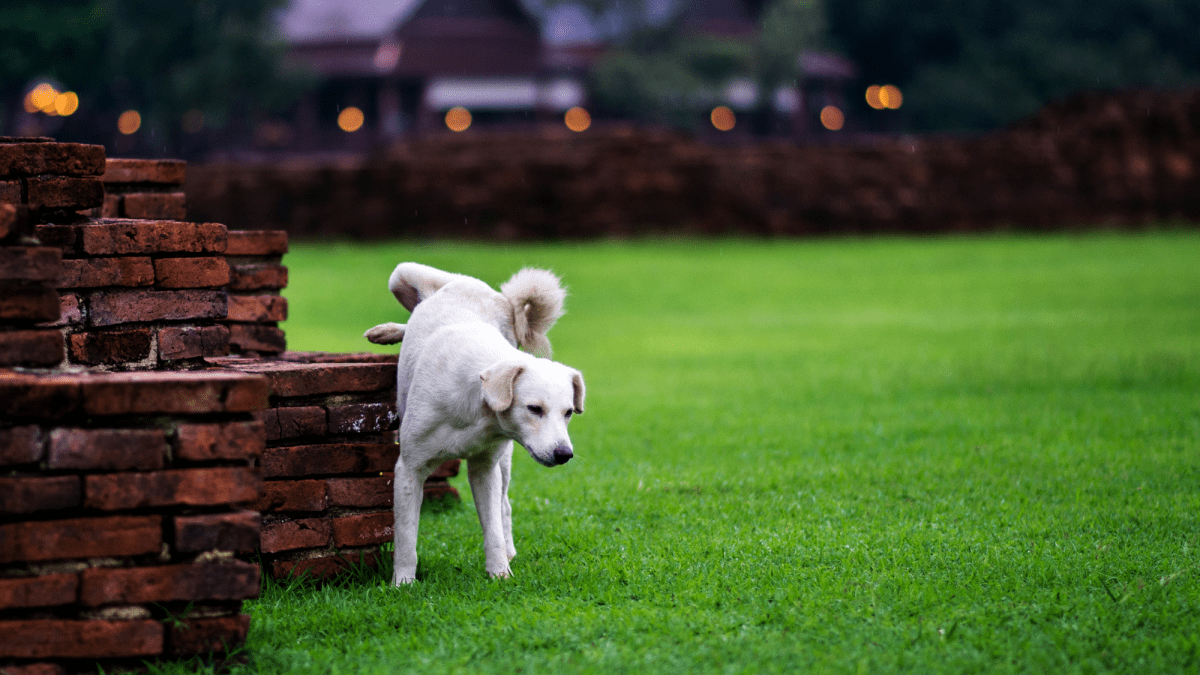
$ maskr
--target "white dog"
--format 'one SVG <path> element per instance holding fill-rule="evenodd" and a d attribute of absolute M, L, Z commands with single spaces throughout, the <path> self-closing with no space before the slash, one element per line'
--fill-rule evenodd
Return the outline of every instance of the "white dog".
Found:
<path fill-rule="evenodd" d="M 565 293 L 556 276 L 546 270 L 522 269 L 496 291 L 480 280 L 412 263 L 401 263 L 389 278 L 389 289 L 412 315 L 407 325 L 387 323 L 366 331 L 367 340 L 384 345 L 402 341 L 397 375 L 397 411 L 400 418 L 400 455 L 395 468 L 394 495 L 395 585 L 410 583 L 416 579 L 416 545 L 424 482 L 434 469 L 448 459 L 467 459 L 469 481 L 483 532 L 486 570 L 491 577 L 511 577 L 509 562 L 515 555 L 508 492 L 514 439 L 522 444 L 536 461 L 548 467 L 564 464 L 574 456 L 567 426 L 572 414 L 584 412 L 585 385 L 579 370 L 517 350 L 517 346 L 549 356 L 550 346 L 545 335 L 561 315 Z"/>

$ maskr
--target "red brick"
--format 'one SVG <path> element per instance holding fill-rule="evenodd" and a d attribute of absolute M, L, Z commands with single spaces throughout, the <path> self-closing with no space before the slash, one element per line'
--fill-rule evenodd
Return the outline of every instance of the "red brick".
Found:
<path fill-rule="evenodd" d="M 75 293 L 59 293 L 58 300 L 58 313 L 55 321 L 46 323 L 47 326 L 58 327 L 72 325 L 78 325 L 83 323 L 83 316 L 79 298 Z"/>
<path fill-rule="evenodd" d="M 0 144 L 0 176 L 23 176 L 45 174 L 51 174 L 75 176 L 97 176 L 105 172 L 105 156 L 103 146 L 72 143 L 41 143 L 30 142 Z"/>
<path fill-rule="evenodd" d="M 245 642 L 250 624 L 250 616 L 243 614 L 229 617 L 187 618 L 177 622 L 172 622 L 167 631 L 167 644 L 166 653 L 170 656 L 179 657 L 228 653 L 240 647 Z"/>
<path fill-rule="evenodd" d="M 89 288 L 109 286 L 119 286 L 132 287 L 153 285 L 155 278 L 155 270 L 149 257 L 122 257 L 79 259 L 67 259 L 62 262 L 63 272 L 58 288 Z"/>
<path fill-rule="evenodd" d="M 329 521 L 323 518 L 307 518 L 268 524 L 264 524 L 260 549 L 262 553 L 273 553 L 281 551 L 327 546 L 332 533 Z"/>
<path fill-rule="evenodd" d="M 443 479 L 458 476 L 460 470 L 461 460 L 457 459 L 444 461 L 431 475 L 430 478 L 441 478 Z"/>
<path fill-rule="evenodd" d="M 309 576 L 319 580 L 328 580 L 348 570 L 352 565 L 356 565 L 362 562 L 372 567 L 377 567 L 379 563 L 379 551 L 352 552 L 341 554 L 331 554 L 327 556 L 294 561 L 275 561 L 271 563 L 271 572 L 274 577 L 280 579 L 291 577 Z"/>
<path fill-rule="evenodd" d="M 398 456 L 398 446 L 394 444 L 348 444 L 324 444 L 269 448 L 264 451 L 261 461 L 264 478 L 289 477 L 381 472 L 393 470 Z"/>
<path fill-rule="evenodd" d="M 122 208 L 123 202 L 122 195 L 118 194 L 112 194 L 106 192 L 103 203 L 99 210 L 99 214 L 96 214 L 92 217 L 103 218 L 118 218 L 122 216 Z"/>
<path fill-rule="evenodd" d="M 264 374 L 269 381 L 272 396 L 291 397 L 322 394 L 369 392 L 392 390 L 396 383 L 396 361 L 392 360 L 386 363 L 295 363 L 284 361 L 254 361 L 234 365 L 230 363 L 224 364 L 243 372 Z"/>
<path fill-rule="evenodd" d="M 286 350 L 286 337 L 284 331 L 275 327 L 252 324 L 230 324 L 230 345 L 238 350 L 271 354 L 281 353 Z"/>
<path fill-rule="evenodd" d="M 40 284 L 20 284 L 0 283 L 0 321 L 13 322 L 50 322 L 60 319 L 60 306 L 58 293 L 51 286 Z"/>
<path fill-rule="evenodd" d="M 230 274 L 229 265 L 223 257 L 197 257 L 193 258 L 160 258 L 154 260 L 154 274 L 157 285 L 162 288 L 207 288 L 224 286 L 229 282 Z"/>
<path fill-rule="evenodd" d="M 220 291 L 196 290 L 163 291 L 141 290 L 123 291 L 98 291 L 91 296 L 88 320 L 91 325 L 102 326 L 136 322 L 175 321 L 206 319 L 224 319 L 227 311 L 227 295 Z"/>
<path fill-rule="evenodd" d="M 258 231 L 230 231 L 226 254 L 230 256 L 281 256 L 288 251 L 288 233 L 282 230 L 268 231 L 256 230 Z"/>
<path fill-rule="evenodd" d="M 30 218 L 29 210 L 25 205 L 5 203 L 0 202 L 0 241 L 7 239 L 12 243 L 23 237 L 32 237 L 36 229 L 35 219 Z"/>
<path fill-rule="evenodd" d="M 127 193 L 123 195 L 123 215 L 128 218 L 166 220 L 183 220 L 187 217 L 186 195 L 182 192 L 173 192 L 169 193 Z"/>
<path fill-rule="evenodd" d="M 287 319 L 287 299 L 277 295 L 263 295 L 245 296 L 231 295 L 229 299 L 227 320 L 232 321 L 258 323 L 283 321 Z"/>
<path fill-rule="evenodd" d="M 104 184 L 118 184 L 127 183 L 140 184 L 183 185 L 186 177 L 186 162 L 179 160 L 124 159 L 110 158 L 101 172 Z"/>
<path fill-rule="evenodd" d="M 42 245 L 56 248 L 65 253 L 71 254 L 77 250 L 78 234 L 77 226 L 69 225 L 38 224 L 34 230 L 35 237 Z"/>
<path fill-rule="evenodd" d="M 388 403 L 365 403 L 339 406 L 332 406 L 328 407 L 329 432 L 339 434 L 380 432 L 397 428 L 398 422 L 394 404 Z"/>
<path fill-rule="evenodd" d="M 105 510 L 119 510 L 174 505 L 204 506 L 255 502 L 261 494 L 262 486 L 257 470 L 246 467 L 216 467 L 165 470 L 145 473 L 128 473 L 85 475 L 84 507 Z"/>
<path fill-rule="evenodd" d="M 0 181 L 0 205 L 9 206 L 14 207 L 22 203 L 21 190 L 20 182 L 16 180 L 7 180 L 5 181 Z M 13 208 L 8 212 L 15 214 L 17 209 Z M 6 236 L 6 232 L 1 236 Z"/>
<path fill-rule="evenodd" d="M 327 504 L 325 482 L 320 480 L 306 480 L 288 481 L 264 481 L 262 496 L 253 508 L 262 512 L 312 512 L 325 511 Z"/>
<path fill-rule="evenodd" d="M 265 446 L 265 427 L 260 421 L 182 424 L 177 427 L 175 438 L 175 459 L 189 461 L 236 460 L 254 459 L 260 456 Z"/>
<path fill-rule="evenodd" d="M 161 469 L 165 464 L 168 449 L 165 431 L 158 429 L 105 429 L 57 428 L 50 433 L 47 467 L 53 469 L 119 470 L 144 470 Z"/>
<path fill-rule="evenodd" d="M 180 553 L 196 553 L 215 550 L 228 551 L 251 551 L 259 547 L 262 526 L 261 515 L 256 511 L 244 510 L 231 513 L 181 516 L 174 517 L 174 549 Z"/>
<path fill-rule="evenodd" d="M 0 251 L 0 278 L 6 282 L 17 281 L 27 281 L 57 284 L 62 274 L 62 252 L 57 248 L 45 246 L 1 246 Z"/>
<path fill-rule="evenodd" d="M 44 658 L 86 659 L 157 656 L 163 652 L 164 630 L 162 622 L 151 620 L 106 621 L 98 620 L 86 621 L 47 619 L 22 620 L 0 621 L 0 634 L 6 638 L 0 645 L 0 657 L 37 659 Z"/>
<path fill-rule="evenodd" d="M 50 662 L 40 662 L 38 663 L 29 663 L 18 666 L 13 665 L 5 666 L 1 672 L 7 675 L 68 675 L 62 664 Z"/>
<path fill-rule="evenodd" d="M 0 476 L 0 513 L 11 514 L 23 514 L 77 507 L 81 501 L 80 477 L 76 476 L 48 476 L 6 477 Z"/>
<path fill-rule="evenodd" d="M 78 247 L 81 252 L 90 255 L 126 255 L 166 253 L 224 253 L 227 240 L 226 227 L 219 224 L 170 221 L 124 219 L 101 219 L 73 227 L 78 230 Z M 39 236 L 43 228 L 38 228 Z"/>
<path fill-rule="evenodd" d="M 355 515 L 332 519 L 332 528 L 333 540 L 335 547 L 361 546 L 383 543 L 392 539 L 394 518 L 392 511 L 380 513 Z"/>
<path fill-rule="evenodd" d="M 0 562 L 34 562 L 51 560 L 130 556 L 159 552 L 162 545 L 161 516 L 118 516 L 0 524 Z"/>
<path fill-rule="evenodd" d="M 161 328 L 158 332 L 159 357 L 163 360 L 176 360 L 192 358 L 223 356 L 229 354 L 229 328 L 219 326 L 194 326 Z"/>
<path fill-rule="evenodd" d="M 423 486 L 423 497 L 425 501 L 433 501 L 448 498 L 456 500 L 461 500 L 459 493 L 456 489 L 443 479 L 431 479 L 426 480 Z"/>
<path fill-rule="evenodd" d="M 31 425 L 0 428 L 0 465 L 11 465 L 35 463 L 41 460 L 44 443 L 44 438 L 39 427 Z"/>
<path fill-rule="evenodd" d="M 107 373 L 88 375 L 78 379 L 84 410 L 92 415 L 108 415 L 150 413 L 176 413 L 251 412 L 265 408 L 268 401 L 267 383 L 261 378 L 241 373 L 214 369 L 199 371 Z"/>
<path fill-rule="evenodd" d="M 102 206 L 104 194 L 103 185 L 98 178 L 82 177 L 40 176 L 26 179 L 26 203 L 32 209 L 60 209 L 79 210 Z"/>
<path fill-rule="evenodd" d="M 384 476 L 378 476 L 347 478 L 326 478 L 328 501 L 331 506 L 356 507 L 366 508 L 371 507 L 391 507 L 393 503 L 393 477 L 391 472 Z"/>
<path fill-rule="evenodd" d="M 0 367 L 20 366 L 37 367 L 46 367 L 60 364 L 65 355 L 63 336 L 57 329 L 26 329 L 7 331 L 0 331 Z"/>
<path fill-rule="evenodd" d="M 153 602 L 184 601 L 237 600 L 257 597 L 259 592 L 259 569 L 257 565 L 236 560 L 213 564 L 205 563 L 133 568 L 88 568 L 80 574 L 80 602 L 87 607 L 108 604 L 139 604 Z"/>
<path fill-rule="evenodd" d="M 106 365 L 138 362 L 147 358 L 152 351 L 151 328 L 135 328 L 123 330 L 103 330 L 74 333 L 69 336 L 70 360 L 74 363 L 90 365 Z"/>
<path fill-rule="evenodd" d="M 0 417 L 35 417 L 45 419 L 57 419 L 76 411 L 82 403 L 82 390 L 78 376 L 56 375 L 41 375 L 4 370 L 0 370 Z"/>
<path fill-rule="evenodd" d="M 0 579 L 0 608 L 10 609 L 15 608 L 42 607 L 74 604 L 77 598 L 78 578 L 76 574 L 52 574 L 40 576 Z"/>
<path fill-rule="evenodd" d="M 270 408 L 255 414 L 256 418 L 264 424 L 267 441 L 283 438 L 295 438 L 305 436 L 321 436 L 326 434 L 326 414 L 324 409 L 318 406 L 294 406 L 296 407 Z"/>
<path fill-rule="evenodd" d="M 251 291 L 269 289 L 281 289 L 287 286 L 288 276 L 288 268 L 282 265 L 274 264 L 244 264 L 231 266 L 229 284 L 230 290 L 239 291 Z"/>

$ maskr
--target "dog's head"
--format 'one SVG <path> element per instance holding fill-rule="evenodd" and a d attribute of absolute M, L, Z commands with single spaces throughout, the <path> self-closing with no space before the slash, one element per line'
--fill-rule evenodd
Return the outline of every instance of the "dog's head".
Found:
<path fill-rule="evenodd" d="M 480 374 L 484 404 L 494 412 L 504 433 L 524 446 L 535 460 L 548 467 L 564 464 L 573 457 L 573 448 L 566 427 L 574 414 L 583 413 L 585 390 L 582 374 L 576 370 L 555 362 L 540 358 L 506 360 L 492 365 Z"/>

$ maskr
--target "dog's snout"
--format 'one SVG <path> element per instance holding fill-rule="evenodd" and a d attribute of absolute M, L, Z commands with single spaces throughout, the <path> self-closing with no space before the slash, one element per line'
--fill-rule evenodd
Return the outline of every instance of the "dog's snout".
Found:
<path fill-rule="evenodd" d="M 572 450 L 569 446 L 560 445 L 554 449 L 553 456 L 555 464 L 560 465 L 567 463 L 573 456 Z"/>

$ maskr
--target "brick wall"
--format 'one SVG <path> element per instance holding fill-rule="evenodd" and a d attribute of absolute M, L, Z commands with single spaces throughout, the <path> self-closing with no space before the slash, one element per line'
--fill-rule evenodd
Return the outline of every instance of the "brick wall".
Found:
<path fill-rule="evenodd" d="M 287 299 L 281 296 L 281 290 L 287 285 L 288 271 L 282 264 L 282 257 L 288 250 L 287 233 L 282 231 L 236 231 L 230 233 L 226 256 L 230 269 L 230 276 L 228 288 L 229 304 L 227 319 L 224 323 L 228 328 L 231 351 L 237 353 L 251 355 L 281 354 L 286 348 L 286 338 L 278 323 L 287 319 Z"/>

